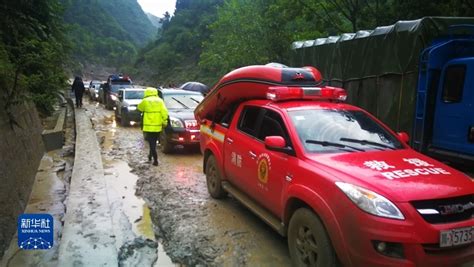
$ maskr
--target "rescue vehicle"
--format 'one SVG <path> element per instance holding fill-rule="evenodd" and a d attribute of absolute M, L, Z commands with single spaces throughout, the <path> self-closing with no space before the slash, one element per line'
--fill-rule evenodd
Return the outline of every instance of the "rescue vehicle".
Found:
<path fill-rule="evenodd" d="M 292 68 L 276 64 L 262 66 L 249 66 L 232 71 L 223 77 L 196 108 L 195 116 L 200 125 L 201 136 L 200 145 L 204 156 L 203 167 L 210 195 L 215 198 L 222 198 L 230 194 L 242 203 L 283 236 L 287 236 L 290 255 L 295 266 L 456 266 L 474 261 L 473 235 L 474 231 L 474 182 L 466 175 L 410 148 L 407 143 L 409 139 L 407 133 L 396 133 L 363 109 L 344 103 L 346 92 L 341 88 L 322 86 L 322 76 L 314 67 Z"/>

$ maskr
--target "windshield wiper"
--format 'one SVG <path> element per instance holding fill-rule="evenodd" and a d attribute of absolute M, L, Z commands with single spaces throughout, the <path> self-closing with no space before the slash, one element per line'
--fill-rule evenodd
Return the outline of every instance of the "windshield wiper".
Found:
<path fill-rule="evenodd" d="M 386 148 L 390 149 L 395 150 L 395 148 L 391 146 L 384 144 L 367 140 L 363 140 L 348 138 L 340 138 L 340 141 L 356 143 L 364 145 L 371 145 L 379 147 Z"/>
<path fill-rule="evenodd" d="M 201 102 L 191 97 L 190 99 L 194 101 L 198 104 Z"/>
<path fill-rule="evenodd" d="M 171 97 L 171 98 L 180 104 L 186 109 L 189 109 L 189 107 L 188 107 L 183 103 L 174 97 Z"/>
<path fill-rule="evenodd" d="M 348 148 L 359 151 L 365 151 L 365 150 L 351 146 L 346 145 L 339 143 L 325 141 L 313 140 L 305 140 L 306 143 L 322 145 L 323 146 L 329 146 L 341 148 Z"/>

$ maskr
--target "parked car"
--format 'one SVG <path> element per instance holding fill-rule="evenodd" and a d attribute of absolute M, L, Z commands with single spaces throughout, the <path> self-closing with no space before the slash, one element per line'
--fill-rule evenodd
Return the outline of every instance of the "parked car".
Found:
<path fill-rule="evenodd" d="M 160 148 L 163 153 L 170 153 L 178 145 L 185 147 L 199 147 L 199 126 L 193 114 L 195 108 L 203 99 L 202 93 L 194 92 L 177 89 L 159 89 L 158 94 L 163 100 L 169 112 L 168 124 L 162 132 L 160 136 Z"/>
<path fill-rule="evenodd" d="M 84 88 L 85 90 L 84 91 L 87 95 L 89 92 L 90 82 L 88 81 L 83 80 Z"/>
<path fill-rule="evenodd" d="M 209 91 L 210 89 L 207 85 L 203 84 L 204 83 L 190 81 L 183 84 L 178 88 L 189 91 L 199 92 L 205 96 Z"/>
<path fill-rule="evenodd" d="M 99 97 L 99 88 L 102 83 L 101 81 L 94 80 L 90 82 L 89 87 L 89 95 L 91 100 L 93 100 L 97 101 Z"/>
<path fill-rule="evenodd" d="M 98 95 L 98 102 L 100 103 L 104 103 L 105 92 L 104 88 L 106 87 L 106 83 L 105 82 L 103 83 L 99 86 Z"/>
<path fill-rule="evenodd" d="M 140 103 L 144 96 L 145 89 L 139 88 L 128 88 L 126 89 L 120 89 L 118 92 L 118 98 L 115 105 L 116 107 L 115 112 L 115 116 L 116 120 L 120 121 L 122 126 L 129 126 L 133 122 L 141 122 L 141 115 L 136 106 Z"/>

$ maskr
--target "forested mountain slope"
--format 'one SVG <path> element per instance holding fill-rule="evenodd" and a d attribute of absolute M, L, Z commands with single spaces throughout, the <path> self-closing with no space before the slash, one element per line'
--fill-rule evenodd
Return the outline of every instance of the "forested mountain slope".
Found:
<path fill-rule="evenodd" d="M 131 62 L 135 58 L 138 48 L 156 37 L 157 28 L 153 26 L 148 18 L 138 4 L 136 0 L 62 0 L 65 9 L 64 16 L 64 20 L 67 26 L 68 36 L 71 41 L 71 47 L 73 59 L 77 62 L 97 63 L 99 64 L 118 67 Z M 81 66 L 73 66 L 76 72 L 80 70 Z"/>
<path fill-rule="evenodd" d="M 105 11 L 116 20 L 119 25 L 131 36 L 133 42 L 141 46 L 145 44 L 156 36 L 156 27 L 153 25 L 136 0 L 100 0 L 98 2 Z"/>

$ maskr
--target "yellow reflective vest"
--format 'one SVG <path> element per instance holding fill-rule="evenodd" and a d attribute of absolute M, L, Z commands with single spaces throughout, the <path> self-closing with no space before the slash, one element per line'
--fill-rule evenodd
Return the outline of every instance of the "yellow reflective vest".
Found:
<path fill-rule="evenodd" d="M 166 127 L 168 120 L 168 111 L 164 104 L 163 99 L 159 98 L 157 93 L 157 89 L 149 87 L 145 91 L 143 100 L 139 103 L 137 107 L 139 111 L 143 112 L 142 130 L 145 132 L 161 132 L 163 127 Z"/>

